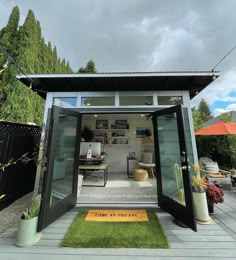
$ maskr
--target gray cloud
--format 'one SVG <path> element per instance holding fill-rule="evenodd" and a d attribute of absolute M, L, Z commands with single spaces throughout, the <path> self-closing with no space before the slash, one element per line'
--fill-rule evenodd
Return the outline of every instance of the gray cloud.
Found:
<path fill-rule="evenodd" d="M 91 58 L 95 61 L 98 72 L 111 71 L 139 71 L 162 70 L 211 70 L 214 66 L 236 43 L 236 17 L 235 13 L 236 7 L 236 0 L 230 0 L 225 1 L 217 0 L 200 1 L 192 0 L 174 0 L 170 1 L 146 0 L 128 0 L 124 1 L 96 0 L 81 1 L 77 0 L 66 0 L 32 1 L 28 0 L 14 1 L 0 0 L 0 27 L 4 26 L 14 5 L 19 5 L 23 20 L 29 8 L 33 10 L 42 27 L 42 32 L 46 40 L 50 40 L 57 47 L 59 55 L 69 60 L 74 70 L 84 65 Z M 216 68 L 222 71 L 222 75 L 229 75 L 228 71 L 235 70 L 236 50 Z M 201 95 L 192 102 L 197 102 Z M 220 84 L 215 84 L 218 89 Z"/>
<path fill-rule="evenodd" d="M 128 71 L 151 70 L 182 70 L 211 69 L 217 62 L 236 42 L 234 31 L 234 25 L 236 25 L 236 17 L 234 13 L 236 2 L 232 0 L 225 2 L 219 0 L 203 2 L 189 1 L 161 1 L 151 0 L 147 1 L 135 0 L 128 0 L 124 3 L 120 1 L 96 0 L 78 1 L 74 0 L 62 1 L 55 0 L 47 1 L 35 1 L 25 0 L 23 1 L 3 1 L 0 13 L 2 18 L 0 23 L 1 27 L 5 25 L 9 14 L 13 6 L 17 4 L 20 8 L 21 14 L 26 15 L 29 8 L 34 11 L 41 24 L 43 35 L 58 47 L 59 54 L 70 60 L 72 67 L 76 69 L 83 65 L 92 57 L 95 61 L 99 71 Z M 233 60 L 224 66 L 232 66 Z"/>

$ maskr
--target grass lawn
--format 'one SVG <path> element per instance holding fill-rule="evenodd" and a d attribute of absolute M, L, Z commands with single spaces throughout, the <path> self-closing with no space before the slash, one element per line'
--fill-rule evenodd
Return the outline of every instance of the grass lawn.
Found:
<path fill-rule="evenodd" d="M 61 245 L 65 247 L 84 248 L 169 248 L 169 244 L 160 224 L 158 219 L 154 211 L 147 211 L 149 222 L 93 222 L 84 220 L 86 216 L 88 211 L 80 211 L 70 228 L 61 244 Z"/>

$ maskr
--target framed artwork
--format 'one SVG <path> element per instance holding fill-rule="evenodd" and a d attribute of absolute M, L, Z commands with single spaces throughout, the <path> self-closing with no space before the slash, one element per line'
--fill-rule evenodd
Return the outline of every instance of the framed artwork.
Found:
<path fill-rule="evenodd" d="M 136 138 L 143 138 L 144 134 L 144 131 L 147 129 L 151 131 L 151 128 L 147 127 L 136 127 Z"/>
<path fill-rule="evenodd" d="M 115 120 L 115 128 L 118 129 L 128 129 L 129 128 L 128 125 L 127 120 Z"/>
<path fill-rule="evenodd" d="M 108 120 L 96 120 L 96 129 L 108 129 Z"/>

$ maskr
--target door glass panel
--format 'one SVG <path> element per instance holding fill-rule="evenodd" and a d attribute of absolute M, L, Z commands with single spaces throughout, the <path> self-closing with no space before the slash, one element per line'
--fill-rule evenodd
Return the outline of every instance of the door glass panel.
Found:
<path fill-rule="evenodd" d="M 157 118 L 158 126 L 158 131 L 157 131 L 159 139 L 160 155 L 161 174 L 162 188 L 162 194 L 182 204 L 185 205 L 185 200 L 183 184 L 181 164 L 180 158 L 181 158 L 179 143 L 178 130 L 177 120 L 176 113 L 172 113 L 165 116 L 160 116 Z"/>
<path fill-rule="evenodd" d="M 58 120 L 58 126 L 55 133 L 56 139 L 55 137 L 56 142 L 55 147 L 55 156 L 53 166 L 53 170 L 52 185 L 50 207 L 54 205 L 59 201 L 66 197 L 72 193 L 73 181 L 74 160 L 74 156 L 76 147 L 75 145 L 76 137 L 76 132 L 77 118 L 72 116 L 68 116 L 61 113 Z"/>

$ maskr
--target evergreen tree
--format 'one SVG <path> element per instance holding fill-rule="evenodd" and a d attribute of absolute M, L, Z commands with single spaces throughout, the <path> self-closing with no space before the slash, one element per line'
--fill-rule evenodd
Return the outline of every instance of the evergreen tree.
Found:
<path fill-rule="evenodd" d="M 70 67 L 69 62 L 67 60 L 66 69 L 67 74 L 68 73 L 72 73 L 73 72 L 71 68 Z"/>
<path fill-rule="evenodd" d="M 84 67 L 81 67 L 78 71 L 78 73 L 96 73 L 96 67 L 94 62 L 92 59 L 88 61 L 84 69 Z"/>
<path fill-rule="evenodd" d="M 66 72 L 66 62 L 64 58 L 63 57 L 61 64 L 61 70 L 62 72 Z"/>
<path fill-rule="evenodd" d="M 0 41 L 1 50 L 0 53 L 0 62 L 1 68 L 6 62 L 8 67 L 1 73 L 0 90 L 0 113 L 3 108 L 4 108 L 6 100 L 7 100 L 9 92 L 13 91 L 12 90 L 12 86 L 15 81 L 16 69 L 14 65 L 7 55 L 8 53 L 13 57 L 15 56 L 17 47 L 18 32 L 19 22 L 19 15 L 20 17 L 19 9 L 18 7 L 14 7 L 9 17 L 9 19 L 7 25 L 1 31 L 0 36 L 1 34 Z M 4 117 L 1 113 L 1 119 L 5 118 Z"/>
<path fill-rule="evenodd" d="M 195 107 L 193 108 L 192 109 L 192 114 L 193 118 L 194 128 L 195 131 L 201 129 L 204 122 L 202 119 L 201 114 Z"/>
<path fill-rule="evenodd" d="M 19 25 L 20 13 L 18 6 L 14 7 L 9 17 L 8 23 L 7 23 L 6 27 L 3 28 L 0 33 L 0 43 L 1 47 L 9 53 L 9 54 L 14 55 L 16 50 L 17 43 L 18 29 Z M 0 63 L 1 65 L 7 61 L 7 57 L 6 54 L 1 52 L 0 57 Z"/>
<path fill-rule="evenodd" d="M 23 25 L 20 27 L 18 35 L 18 45 L 17 52 L 14 58 L 16 63 L 15 65 L 17 70 L 13 73 L 11 73 L 12 81 L 5 82 L 8 87 L 8 93 L 7 98 L 1 110 L 1 116 L 7 120 L 11 121 L 24 122 L 30 121 L 39 124 L 41 124 L 43 112 L 44 102 L 37 94 L 32 92 L 31 90 L 15 79 L 17 74 L 24 72 L 25 74 L 36 73 L 39 71 L 39 56 L 41 36 L 41 29 L 39 24 L 36 20 L 33 12 L 30 9 Z M 39 117 L 41 118 L 35 117 L 35 111 L 41 111 L 42 115 Z M 36 101 L 39 99 L 41 102 Z M 36 108 L 36 103 L 38 105 Z"/>
<path fill-rule="evenodd" d="M 41 33 L 41 27 L 39 21 L 37 21 L 32 10 L 29 11 L 23 25 L 19 27 L 20 12 L 17 6 L 12 9 L 12 11 L 6 26 L 0 30 L 0 45 L 7 53 L 0 51 L 0 66 L 2 66 L 7 60 L 10 61 L 6 70 L 1 73 L 0 84 L 0 118 L 6 120 L 24 123 L 28 121 L 40 124 L 42 123 L 44 104 L 44 100 L 40 97 L 38 95 L 16 79 L 16 74 L 47 73 L 61 73 L 72 72 L 69 63 L 64 60 L 61 61 L 58 57 L 56 47 L 52 47 L 50 42 L 46 43 Z"/>
<path fill-rule="evenodd" d="M 208 104 L 205 100 L 205 99 L 202 98 L 198 106 L 198 111 L 199 111 L 201 115 L 201 120 L 202 118 L 203 122 L 207 122 L 209 120 L 213 118 L 213 116 L 212 115 Z"/>

